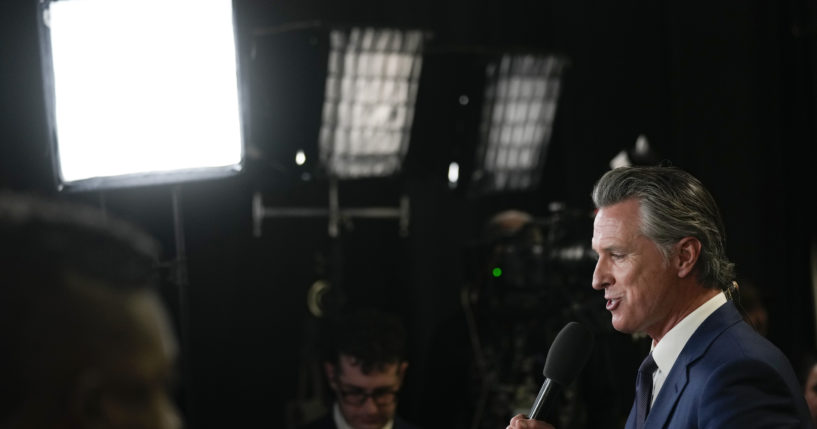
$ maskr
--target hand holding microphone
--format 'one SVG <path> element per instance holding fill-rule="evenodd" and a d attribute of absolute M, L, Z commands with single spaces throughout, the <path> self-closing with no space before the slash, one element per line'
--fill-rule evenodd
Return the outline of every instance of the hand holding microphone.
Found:
<path fill-rule="evenodd" d="M 593 347 L 593 334 L 584 326 L 576 322 L 568 322 L 557 335 L 552 344 L 548 353 L 543 371 L 545 380 L 527 417 L 532 420 L 540 420 L 552 407 L 558 396 L 559 391 L 569 385 L 578 375 L 588 360 Z"/>
<path fill-rule="evenodd" d="M 553 426 L 546 422 L 539 420 L 532 420 L 528 419 L 524 414 L 518 414 L 512 418 L 509 425 L 506 429 L 555 429 Z"/>

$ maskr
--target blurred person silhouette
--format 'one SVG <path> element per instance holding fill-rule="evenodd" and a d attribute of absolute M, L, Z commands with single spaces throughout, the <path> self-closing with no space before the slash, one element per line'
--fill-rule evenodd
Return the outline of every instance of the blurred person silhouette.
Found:
<path fill-rule="evenodd" d="M 0 362 L 3 384 L 0 395 L 0 428 L 44 428 L 84 429 L 89 428 L 175 429 L 181 427 L 181 419 L 168 389 L 172 380 L 177 347 L 170 323 L 154 286 L 154 274 L 159 248 L 153 239 L 132 225 L 110 217 L 92 208 L 59 201 L 45 197 L 2 192 L 0 196 L 0 257 L 3 279 L 0 283 L 0 342 L 3 346 Z"/>
<path fill-rule="evenodd" d="M 814 427 L 796 375 L 788 358 L 775 346 L 749 325 L 725 293 L 734 283 L 734 267 L 725 254 L 725 233 L 719 210 L 712 196 L 699 180 L 681 169 L 667 166 L 651 167 L 618 167 L 605 173 L 594 186 L 592 196 L 597 210 L 593 226 L 592 247 L 598 257 L 592 279 L 592 288 L 603 292 L 614 329 L 623 332 L 645 332 L 652 340 L 651 349 L 636 377 L 636 397 L 625 428 L 726 428 L 773 427 L 810 428 Z M 511 419 L 509 428 L 554 428 L 551 424 L 519 414 Z"/>
<path fill-rule="evenodd" d="M 418 429 L 396 414 L 399 394 L 408 365 L 406 347 L 406 331 L 397 315 L 374 308 L 359 308 L 343 314 L 336 320 L 328 320 L 324 345 L 323 366 L 326 378 L 335 398 L 331 411 L 314 421 L 305 425 L 306 429 Z"/>
<path fill-rule="evenodd" d="M 812 350 L 801 355 L 800 370 L 799 375 L 804 397 L 815 425 L 817 425 L 817 350 Z"/>

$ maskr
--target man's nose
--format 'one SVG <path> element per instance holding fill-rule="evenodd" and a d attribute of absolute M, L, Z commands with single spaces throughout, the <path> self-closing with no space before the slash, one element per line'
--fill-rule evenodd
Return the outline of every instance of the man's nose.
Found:
<path fill-rule="evenodd" d="M 367 396 L 365 400 L 361 406 L 366 410 L 372 412 L 376 412 L 379 408 L 373 396 Z"/>
<path fill-rule="evenodd" d="M 596 290 L 602 290 L 612 284 L 612 277 L 609 273 L 603 260 L 600 257 L 595 266 L 592 278 L 592 288 Z"/>

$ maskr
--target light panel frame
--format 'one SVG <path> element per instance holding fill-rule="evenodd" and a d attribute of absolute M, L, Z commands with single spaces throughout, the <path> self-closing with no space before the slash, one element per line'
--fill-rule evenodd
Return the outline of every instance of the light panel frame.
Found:
<path fill-rule="evenodd" d="M 230 176 L 242 171 L 244 160 L 244 120 L 235 18 L 232 0 L 210 0 L 203 2 L 188 0 L 44 0 L 39 3 L 39 31 L 46 114 L 53 166 L 58 189 L 87 190 L 173 183 Z M 161 30 L 174 39 L 159 38 Z M 81 26 L 79 18 L 87 19 Z"/>
<path fill-rule="evenodd" d="M 493 194 L 503 192 L 528 191 L 538 186 L 547 150 L 549 146 L 561 88 L 561 77 L 568 64 L 568 60 L 557 55 L 535 54 L 505 54 L 499 59 L 488 64 L 486 68 L 486 83 L 478 145 L 475 156 L 475 166 L 472 176 L 472 193 Z"/>
<path fill-rule="evenodd" d="M 423 30 L 405 30 L 389 28 L 357 27 L 348 29 L 333 28 L 330 33 L 330 47 L 319 143 L 320 158 L 329 175 L 341 179 L 349 179 L 390 176 L 399 172 L 408 149 L 423 59 L 423 50 L 426 34 Z"/>

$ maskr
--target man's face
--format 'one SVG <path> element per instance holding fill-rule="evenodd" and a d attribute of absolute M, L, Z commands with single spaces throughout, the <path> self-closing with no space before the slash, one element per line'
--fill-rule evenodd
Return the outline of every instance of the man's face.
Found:
<path fill-rule="evenodd" d="M 811 414 L 814 421 L 817 422 L 817 363 L 811 367 L 807 378 L 804 391 L 804 395 Z"/>
<path fill-rule="evenodd" d="M 325 369 L 330 383 L 337 396 L 340 410 L 347 422 L 355 429 L 380 429 L 390 420 L 394 417 L 396 409 L 396 392 L 400 389 L 405 369 L 408 366 L 406 362 L 389 364 L 381 368 L 375 368 L 368 374 L 364 374 L 355 360 L 348 356 L 342 354 L 339 367 L 327 363 Z M 357 400 L 363 394 L 362 403 Z"/>
<path fill-rule="evenodd" d="M 597 290 L 603 290 L 607 309 L 611 313 L 613 328 L 625 333 L 644 332 L 655 338 L 660 338 L 673 324 L 673 304 L 676 300 L 677 276 L 665 260 L 657 245 L 639 231 L 640 219 L 639 202 L 633 198 L 598 210 L 595 218 L 592 246 L 598 257 L 592 280 L 592 287 Z"/>

